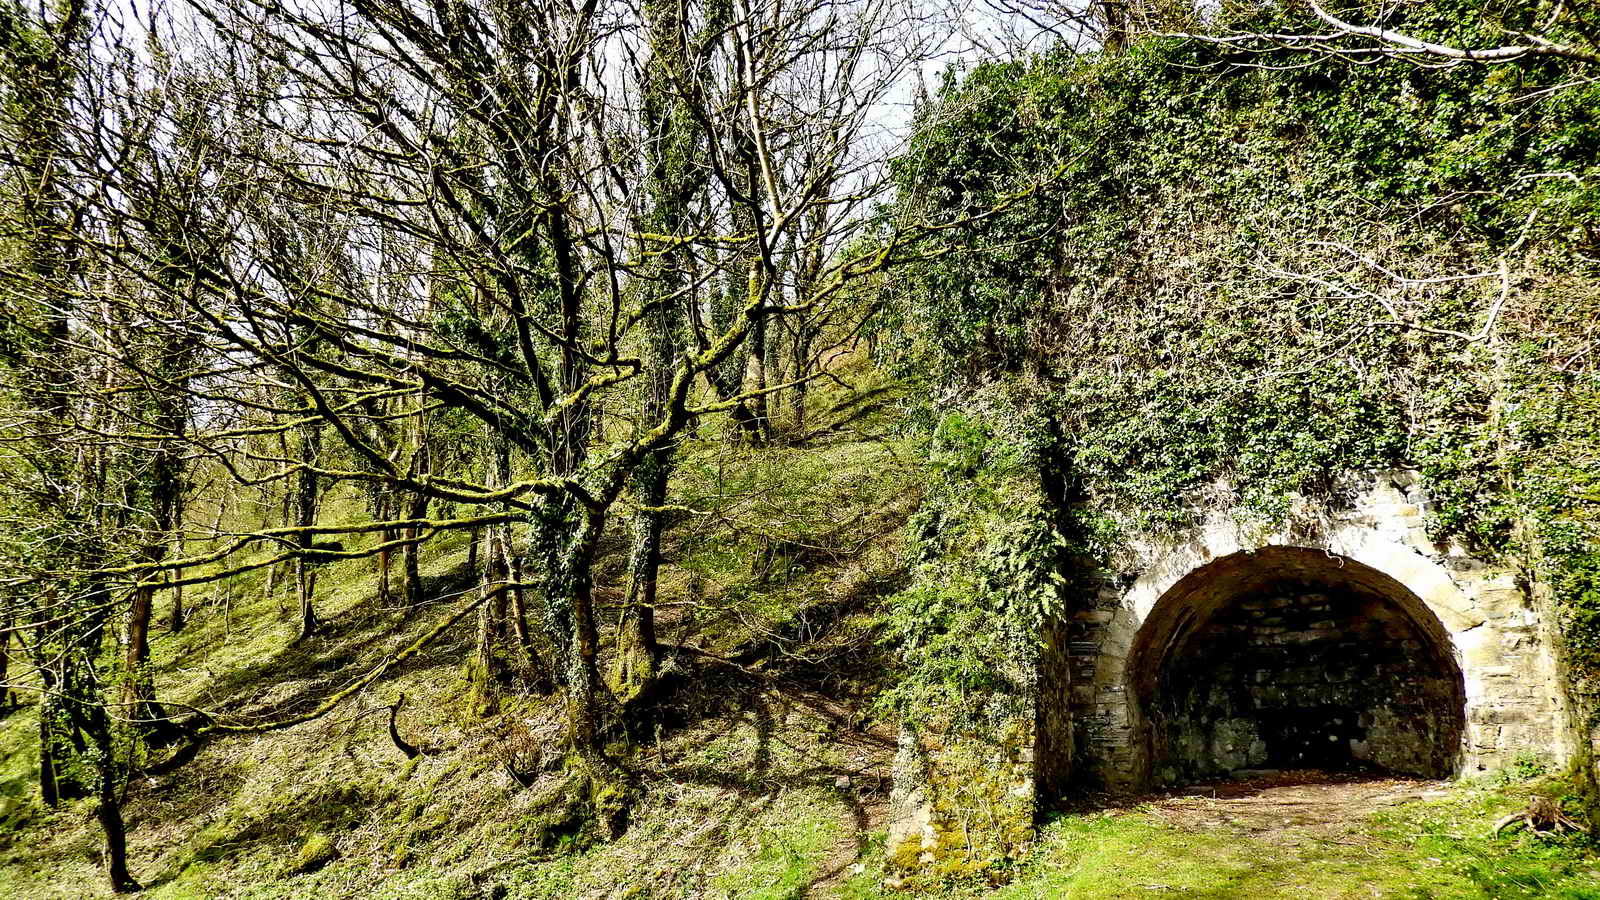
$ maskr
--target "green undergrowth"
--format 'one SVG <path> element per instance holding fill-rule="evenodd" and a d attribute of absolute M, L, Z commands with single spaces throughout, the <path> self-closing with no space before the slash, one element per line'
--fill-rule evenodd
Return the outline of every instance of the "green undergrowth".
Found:
<path fill-rule="evenodd" d="M 849 388 L 829 383 L 819 388 L 813 398 L 816 437 L 794 446 L 780 440 L 758 448 L 730 438 L 725 423 L 712 423 L 683 444 L 673 487 L 685 506 L 703 513 L 686 515 L 666 540 L 666 556 L 672 563 L 661 575 L 661 592 L 671 598 L 666 617 L 682 624 L 682 638 L 729 649 L 750 637 L 752 620 L 782 641 L 803 638 L 811 624 L 804 616 L 859 607 L 861 600 L 888 592 L 903 573 L 898 532 L 922 496 L 925 468 L 922 433 L 906 424 L 900 412 L 907 390 L 856 359 Z"/>

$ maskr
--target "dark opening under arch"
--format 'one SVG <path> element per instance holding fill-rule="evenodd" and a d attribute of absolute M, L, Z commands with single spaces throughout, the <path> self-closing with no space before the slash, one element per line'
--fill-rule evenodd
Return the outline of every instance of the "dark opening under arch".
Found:
<path fill-rule="evenodd" d="M 1157 600 L 1129 651 L 1127 672 L 1145 780 L 1171 785 L 1227 775 L 1240 770 L 1271 768 L 1369 769 L 1436 777 L 1452 775 L 1458 764 L 1465 724 L 1463 679 L 1444 626 L 1416 595 L 1395 579 L 1356 561 L 1313 548 L 1275 546 L 1219 558 L 1187 574 Z"/>

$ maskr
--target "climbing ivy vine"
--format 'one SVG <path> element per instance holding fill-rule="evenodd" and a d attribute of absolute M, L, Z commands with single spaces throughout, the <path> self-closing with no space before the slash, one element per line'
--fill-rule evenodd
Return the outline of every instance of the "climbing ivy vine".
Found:
<path fill-rule="evenodd" d="M 1199 42 L 1148 40 L 1115 54 L 1056 53 L 949 74 L 897 166 L 901 213 L 975 214 L 1011 197 L 1002 211 L 942 239 L 941 254 L 907 272 L 894 289 L 899 358 L 943 387 L 952 407 L 1001 385 L 1022 386 L 1026 407 L 1052 430 L 1016 429 L 1028 456 L 1060 471 L 1057 534 L 1076 534 L 1071 550 L 1108 554 L 1139 536 L 1180 528 L 1222 497 L 1276 526 L 1292 521 L 1296 496 L 1338 503 L 1361 473 L 1406 466 L 1425 475 L 1434 538 L 1521 563 L 1554 595 L 1573 687 L 1593 710 L 1600 678 L 1600 320 L 1600 85 L 1549 61 L 1428 68 L 1397 60 L 1366 65 L 1240 56 Z M 901 613 L 993 636 L 938 651 L 927 625 L 900 628 L 912 651 L 940 659 L 927 681 L 955 690 L 988 669 L 967 658 L 1022 631 L 1033 609 L 984 628 L 1002 607 L 985 561 L 948 572 L 929 562 Z M 973 465 L 926 517 L 923 546 L 937 549 L 943 533 L 992 536 L 991 508 L 972 503 L 992 469 Z M 1489 45 L 1499 36 L 1462 12 L 1469 0 L 1436 0 L 1407 6 L 1391 25 L 1463 46 Z M 971 460 L 981 430 L 946 416 L 934 441 L 952 459 Z M 1242 27 L 1263 32 L 1297 25 L 1258 5 Z M 983 434 L 982 460 L 1006 458 L 999 434 Z M 1026 504 L 1003 504 L 1022 523 L 1045 520 Z"/>
<path fill-rule="evenodd" d="M 975 400 L 966 410 L 947 411 L 934 426 L 929 447 L 931 483 L 924 502 L 908 526 L 914 554 L 912 585 L 895 598 L 889 621 L 890 640 L 905 653 L 907 676 L 880 701 L 913 721 L 934 721 L 960 731 L 1003 728 L 1025 711 L 1035 683 L 1038 636 L 1047 618 L 1062 612 L 1062 562 L 1069 547 L 1039 485 L 1044 426 L 1006 401 L 1004 391 L 990 392 L 994 407 Z"/>

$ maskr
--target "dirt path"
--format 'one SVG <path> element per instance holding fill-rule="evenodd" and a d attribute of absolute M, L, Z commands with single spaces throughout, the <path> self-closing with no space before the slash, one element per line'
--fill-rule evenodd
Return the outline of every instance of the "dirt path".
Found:
<path fill-rule="evenodd" d="M 836 897 L 842 885 L 862 869 L 857 861 L 866 848 L 867 837 L 870 832 L 884 826 L 887 820 L 888 805 L 883 790 L 874 785 L 870 787 L 857 789 L 857 796 L 851 800 L 850 809 L 842 816 L 843 836 L 830 852 L 817 877 L 805 890 L 804 896 L 810 898 Z"/>
<path fill-rule="evenodd" d="M 861 869 L 855 863 L 865 850 L 868 834 L 886 825 L 888 809 L 888 798 L 896 736 L 894 731 L 881 727 L 860 731 L 846 731 L 835 740 L 841 757 L 840 773 L 835 777 L 835 787 L 845 804 L 841 814 L 841 837 L 829 853 L 820 873 L 804 892 L 804 897 L 834 897 L 842 885 Z M 815 692 L 796 692 L 794 696 L 800 706 L 810 713 L 834 722 L 846 722 L 851 710 Z"/>
<path fill-rule="evenodd" d="M 1129 809 L 1164 820 L 1175 827 L 1195 830 L 1223 827 L 1237 828 L 1274 843 L 1291 846 L 1310 840 L 1340 843 L 1342 838 L 1360 830 L 1372 813 L 1407 802 L 1446 795 L 1446 782 L 1308 771 L 1267 772 L 1240 780 L 1202 784 L 1149 798 Z"/>

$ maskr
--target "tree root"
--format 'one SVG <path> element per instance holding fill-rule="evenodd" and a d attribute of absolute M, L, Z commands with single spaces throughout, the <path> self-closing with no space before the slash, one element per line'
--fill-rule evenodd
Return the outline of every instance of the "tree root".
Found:
<path fill-rule="evenodd" d="M 1528 805 L 1497 820 L 1491 834 L 1498 836 L 1501 831 L 1520 822 L 1531 832 L 1551 832 L 1560 833 L 1572 831 L 1588 834 L 1589 829 L 1565 814 L 1555 800 L 1547 797 L 1535 797 L 1530 800 Z"/>
<path fill-rule="evenodd" d="M 406 701 L 405 693 L 401 693 L 398 698 L 389 708 L 388 731 L 394 745 L 409 759 L 414 758 L 424 752 L 417 747 L 405 741 L 400 735 L 397 728 L 397 716 L 400 709 Z"/>

